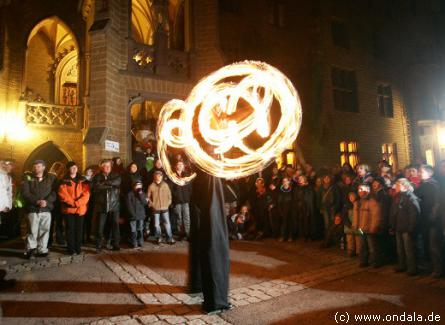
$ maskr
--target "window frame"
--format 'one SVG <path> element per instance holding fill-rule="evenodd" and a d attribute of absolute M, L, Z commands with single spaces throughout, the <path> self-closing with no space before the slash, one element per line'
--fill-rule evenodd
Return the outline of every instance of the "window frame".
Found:
<path fill-rule="evenodd" d="M 394 118 L 394 107 L 392 91 L 392 85 L 388 83 L 378 83 L 377 86 L 377 106 L 379 113 L 381 117 L 390 118 Z M 389 92 L 387 94 L 386 92 L 389 88 Z M 390 103 L 390 105 L 389 106 L 386 104 Z M 383 89 L 383 91 L 380 90 Z"/>
<path fill-rule="evenodd" d="M 358 141 L 352 140 L 344 140 L 339 143 L 340 151 L 340 162 L 342 167 L 346 162 L 348 163 L 354 168 L 360 163 L 359 146 Z"/>
<path fill-rule="evenodd" d="M 347 69 L 336 66 L 331 66 L 331 81 L 332 93 L 334 105 L 334 109 L 337 111 L 353 113 L 358 113 L 359 111 L 358 88 L 357 75 L 355 70 Z M 347 85 L 348 82 L 351 82 L 351 85 Z M 336 83 L 341 80 L 339 84 Z"/>
<path fill-rule="evenodd" d="M 382 160 L 386 161 L 391 167 L 393 172 L 396 172 L 398 168 L 398 160 L 397 143 L 383 143 L 381 146 L 381 154 Z"/>

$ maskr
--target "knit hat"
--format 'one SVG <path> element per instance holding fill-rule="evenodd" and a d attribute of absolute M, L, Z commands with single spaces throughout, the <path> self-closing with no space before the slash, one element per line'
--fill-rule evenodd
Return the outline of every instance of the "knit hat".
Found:
<path fill-rule="evenodd" d="M 70 161 L 66 164 L 66 168 L 67 170 L 74 166 L 78 166 L 77 165 L 74 161 Z"/>

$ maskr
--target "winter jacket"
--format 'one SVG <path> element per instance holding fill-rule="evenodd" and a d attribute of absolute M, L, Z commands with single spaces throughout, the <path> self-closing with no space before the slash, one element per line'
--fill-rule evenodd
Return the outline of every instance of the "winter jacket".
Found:
<path fill-rule="evenodd" d="M 188 183 L 182 186 L 175 183 L 171 182 L 171 187 L 170 185 L 172 196 L 173 205 L 174 204 L 179 204 L 190 203 L 191 196 L 192 192 L 192 184 Z M 181 176 L 177 175 L 175 176 L 179 177 Z"/>
<path fill-rule="evenodd" d="M 99 212 L 103 212 L 107 213 L 111 211 L 119 211 L 119 202 L 121 179 L 121 175 L 111 172 L 108 176 L 101 172 L 95 176 L 93 180 L 93 185 L 95 200 L 95 211 Z"/>
<path fill-rule="evenodd" d="M 278 210 L 281 217 L 287 217 L 291 213 L 292 205 L 292 199 L 293 195 L 292 190 L 290 187 L 287 191 L 281 186 L 278 194 L 277 203 Z"/>
<path fill-rule="evenodd" d="M 54 203 L 56 200 L 56 193 L 54 189 L 55 180 L 55 176 L 51 174 L 45 173 L 44 174 L 40 182 L 34 174 L 33 174 L 28 178 L 24 181 L 22 189 L 22 196 L 25 201 L 25 209 L 29 212 L 50 212 L 54 207 Z M 37 201 L 44 199 L 47 203 L 46 207 L 42 208 L 38 206 Z"/>
<path fill-rule="evenodd" d="M 380 205 L 375 199 L 371 198 L 364 198 L 354 203 L 353 218 L 353 224 L 352 226 L 354 230 L 361 229 L 362 232 L 369 234 L 375 234 L 380 233 L 384 230 L 383 227 L 383 223 Z"/>
<path fill-rule="evenodd" d="M 445 176 L 438 176 L 437 178 L 439 183 L 440 189 L 440 197 L 439 202 L 440 200 L 439 210 L 439 214 L 442 224 L 442 228 L 444 235 L 445 233 Z"/>
<path fill-rule="evenodd" d="M 122 191 L 124 195 L 133 190 L 133 186 L 134 182 L 138 181 L 142 182 L 142 177 L 140 173 L 138 172 L 134 173 L 126 172 L 122 177 Z"/>
<path fill-rule="evenodd" d="M 388 224 L 389 220 L 389 216 L 391 207 L 391 198 L 386 192 L 384 189 L 380 189 L 380 190 L 370 195 L 380 204 L 380 205 L 382 217 L 382 227 L 386 228 Z"/>
<path fill-rule="evenodd" d="M 293 205 L 294 209 L 293 210 L 295 214 L 301 217 L 309 216 L 311 219 L 315 214 L 315 194 L 314 190 L 310 184 L 306 186 L 298 186 L 294 189 L 293 196 Z"/>
<path fill-rule="evenodd" d="M 149 186 L 147 194 L 149 205 L 155 211 L 163 211 L 168 210 L 169 206 L 171 205 L 172 201 L 171 191 L 168 185 L 165 181 L 162 181 L 158 184 L 154 182 Z"/>
<path fill-rule="evenodd" d="M 412 193 L 405 192 L 403 193 L 399 193 L 394 199 L 391 208 L 390 213 L 389 224 L 391 228 L 400 233 L 413 233 L 416 229 L 420 211 L 420 207 L 418 198 Z"/>
<path fill-rule="evenodd" d="M 272 206 L 272 199 L 269 192 L 266 189 L 262 192 L 255 191 L 256 195 L 252 200 L 252 208 L 254 217 L 259 221 L 257 222 L 264 222 L 268 214 L 268 209 L 271 204 Z"/>
<path fill-rule="evenodd" d="M 341 194 L 339 189 L 337 185 L 332 185 L 328 188 L 321 187 L 321 211 L 324 211 L 328 213 L 332 216 L 333 216 L 339 212 L 340 212 L 342 205 L 342 201 Z"/>
<path fill-rule="evenodd" d="M 13 197 L 13 193 L 12 178 L 5 171 L 0 169 L 0 212 L 6 209 L 12 209 Z"/>
<path fill-rule="evenodd" d="M 420 202 L 420 226 L 423 230 L 425 227 L 436 226 L 440 222 L 440 218 L 438 218 L 438 212 L 440 201 L 440 191 L 438 182 L 435 179 L 431 178 L 421 182 L 419 186 L 415 191 L 415 195 L 419 198 Z"/>
<path fill-rule="evenodd" d="M 61 203 L 61 212 L 64 214 L 76 214 L 82 216 L 86 214 L 87 210 L 88 203 L 90 198 L 90 190 L 87 181 L 79 175 L 75 178 L 67 177 L 62 180 L 59 186 L 58 192 L 58 196 Z"/>
<path fill-rule="evenodd" d="M 127 193 L 126 198 L 126 203 L 128 214 L 128 218 L 130 221 L 139 220 L 144 220 L 146 215 L 145 214 L 145 207 L 148 203 L 146 194 L 142 191 L 137 192 L 133 191 Z"/>

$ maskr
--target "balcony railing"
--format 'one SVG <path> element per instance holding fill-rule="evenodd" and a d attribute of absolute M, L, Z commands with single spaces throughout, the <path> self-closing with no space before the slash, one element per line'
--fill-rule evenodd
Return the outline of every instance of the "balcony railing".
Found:
<path fill-rule="evenodd" d="M 79 129 L 82 127 L 83 115 L 83 106 L 75 106 L 59 105 L 37 102 L 26 102 L 25 105 L 26 111 L 25 116 L 27 124 L 44 126 L 49 127 L 58 127 L 75 129 Z"/>
<path fill-rule="evenodd" d="M 188 77 L 189 73 L 189 60 L 188 53 L 181 51 L 168 49 L 163 42 L 158 42 L 153 46 L 137 43 L 133 40 L 129 38 L 128 43 L 128 63 L 127 70 L 129 71 L 169 78 L 178 79 L 184 79 Z"/>

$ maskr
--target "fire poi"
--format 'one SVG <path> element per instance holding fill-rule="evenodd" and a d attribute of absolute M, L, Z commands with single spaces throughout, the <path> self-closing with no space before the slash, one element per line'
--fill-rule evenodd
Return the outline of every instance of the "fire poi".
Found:
<path fill-rule="evenodd" d="M 173 171 L 167 155 L 168 147 L 182 149 L 192 162 L 207 174 L 227 179 L 241 178 L 258 172 L 265 168 L 279 155 L 293 144 L 299 132 L 302 119 L 301 103 L 297 92 L 289 79 L 277 69 L 263 62 L 253 61 L 245 61 L 225 66 L 207 76 L 195 86 L 185 101 L 175 99 L 166 103 L 161 110 L 157 127 L 158 153 L 166 173 L 173 182 L 182 185 L 192 180 L 196 175 L 178 179 Z M 281 115 L 273 130 L 271 124 L 271 111 L 274 104 L 279 107 Z M 256 148 L 249 146 L 246 139 L 255 132 L 263 142 Z"/>

